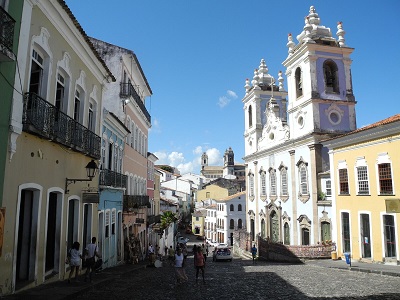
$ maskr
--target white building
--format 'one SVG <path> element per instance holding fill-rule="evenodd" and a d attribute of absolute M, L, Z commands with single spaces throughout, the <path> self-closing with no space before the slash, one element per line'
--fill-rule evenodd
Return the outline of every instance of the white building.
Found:
<path fill-rule="evenodd" d="M 214 242 L 217 240 L 217 225 L 216 227 L 217 221 L 217 206 L 214 200 L 214 204 L 212 204 L 206 207 L 205 228 L 205 235 L 207 239 L 208 240 Z"/>
<path fill-rule="evenodd" d="M 321 140 L 354 130 L 356 126 L 355 111 L 355 100 L 352 87 L 350 54 L 355 50 L 346 46 L 342 24 L 338 24 L 337 39 L 333 38 L 330 29 L 320 24 L 320 19 L 314 8 L 310 7 L 309 15 L 305 19 L 305 25 L 302 32 L 297 36 L 298 44 L 294 44 L 291 33 L 288 38 L 288 55 L 283 64 L 286 68 L 288 91 L 284 89 L 282 72 L 278 73 L 278 84 L 269 73 L 264 58 L 256 70 L 252 81 L 247 80 L 245 85 L 246 93 L 243 99 L 245 118 L 245 151 L 247 198 L 247 227 L 253 239 L 259 234 L 264 238 L 269 237 L 272 241 L 295 245 L 310 245 L 322 240 L 330 239 L 332 228 L 332 206 L 329 198 L 318 198 L 318 194 L 328 194 L 329 180 L 329 159 L 327 149 L 320 144 Z"/>
<path fill-rule="evenodd" d="M 246 217 L 246 192 L 245 191 L 220 199 L 216 200 L 216 241 L 222 243 L 226 243 L 231 245 L 231 239 L 230 239 L 233 234 L 234 230 L 241 229 L 243 228 L 245 223 Z"/>

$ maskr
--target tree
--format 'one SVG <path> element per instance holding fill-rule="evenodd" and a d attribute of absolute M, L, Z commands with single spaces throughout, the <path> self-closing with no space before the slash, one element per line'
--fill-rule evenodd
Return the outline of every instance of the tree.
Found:
<path fill-rule="evenodd" d="M 161 226 L 163 229 L 168 228 L 170 224 L 175 222 L 177 219 L 176 214 L 170 211 L 165 211 L 161 216 Z"/>

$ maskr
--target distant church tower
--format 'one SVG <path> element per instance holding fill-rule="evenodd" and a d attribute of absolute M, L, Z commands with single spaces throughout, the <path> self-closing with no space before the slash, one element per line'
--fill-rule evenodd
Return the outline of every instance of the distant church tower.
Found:
<path fill-rule="evenodd" d="M 203 152 L 202 156 L 201 157 L 201 167 L 203 171 L 204 167 L 208 166 L 208 154 L 207 156 L 206 152 Z"/>
<path fill-rule="evenodd" d="M 224 163 L 223 174 L 224 178 L 226 175 L 234 175 L 234 153 L 231 147 L 228 147 L 230 148 L 226 150 L 224 156 Z"/>

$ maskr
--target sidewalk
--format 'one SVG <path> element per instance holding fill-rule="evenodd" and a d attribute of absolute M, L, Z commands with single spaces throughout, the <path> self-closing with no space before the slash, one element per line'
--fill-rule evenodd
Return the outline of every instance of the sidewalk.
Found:
<path fill-rule="evenodd" d="M 148 261 L 142 261 L 137 264 L 126 264 L 105 269 L 98 273 L 93 274 L 92 283 L 84 282 L 84 273 L 78 277 L 78 281 L 71 280 L 71 284 L 66 280 L 43 284 L 33 288 L 10 295 L 4 296 L 0 296 L 0 300 L 30 299 L 28 300 L 45 299 L 57 300 L 66 299 L 72 299 L 85 292 L 91 289 L 95 289 L 98 286 L 108 284 L 115 279 L 120 277 L 127 273 L 134 272 L 147 267 L 148 265 Z M 66 278 L 68 277 L 69 273 L 68 271 Z"/>
<path fill-rule="evenodd" d="M 360 272 L 371 273 L 383 275 L 390 276 L 400 277 L 400 265 L 392 265 L 375 263 L 371 263 L 355 261 L 351 261 L 351 267 L 347 264 L 345 260 L 319 259 L 317 260 L 309 260 L 305 261 L 305 264 L 312 265 L 329 268 L 333 268 Z"/>

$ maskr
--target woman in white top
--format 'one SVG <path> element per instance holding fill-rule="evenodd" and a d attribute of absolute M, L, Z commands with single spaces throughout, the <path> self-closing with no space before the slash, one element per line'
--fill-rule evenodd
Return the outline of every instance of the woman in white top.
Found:
<path fill-rule="evenodd" d="M 82 254 L 79 252 L 80 244 L 79 242 L 74 242 L 72 247 L 69 251 L 70 261 L 70 266 L 71 270 L 69 276 L 68 283 L 70 283 L 72 275 L 74 272 L 75 270 L 75 280 L 77 280 L 78 276 L 79 269 L 82 257 Z"/>
<path fill-rule="evenodd" d="M 175 255 L 175 267 L 177 279 L 178 284 L 179 283 L 183 283 L 189 280 L 185 272 L 184 265 L 185 260 L 181 249 L 179 248 L 177 248 L 177 252 Z"/>

